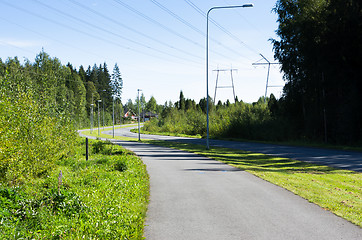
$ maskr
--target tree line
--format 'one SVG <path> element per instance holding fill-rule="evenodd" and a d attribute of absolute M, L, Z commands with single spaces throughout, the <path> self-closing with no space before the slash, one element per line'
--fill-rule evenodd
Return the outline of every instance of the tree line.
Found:
<path fill-rule="evenodd" d="M 333 144 L 362 144 L 362 65 L 362 11 L 360 1 L 348 0 L 278 0 L 273 11 L 277 13 L 279 26 L 276 32 L 280 39 L 271 39 L 275 53 L 275 57 L 281 64 L 281 69 L 284 74 L 285 85 L 282 97 L 278 99 L 273 95 L 266 99 L 250 104 L 239 101 L 214 104 L 210 100 L 210 132 L 213 137 L 233 137 L 258 140 L 301 140 L 332 143 Z M 192 100 L 184 99 L 182 91 L 179 100 L 173 108 L 165 108 L 159 120 L 145 126 L 150 131 L 159 131 L 205 135 L 206 131 L 206 97 L 197 104 Z"/>
<path fill-rule="evenodd" d="M 279 26 L 277 30 L 278 40 L 272 40 L 275 52 L 275 57 L 281 64 L 286 83 L 283 97 L 274 103 L 274 113 L 287 119 L 293 124 L 297 136 L 335 143 L 352 143 L 361 142 L 362 134 L 362 63 L 361 59 L 362 53 L 362 15 L 361 2 L 356 0 L 278 0 L 274 9 L 278 16 Z"/>

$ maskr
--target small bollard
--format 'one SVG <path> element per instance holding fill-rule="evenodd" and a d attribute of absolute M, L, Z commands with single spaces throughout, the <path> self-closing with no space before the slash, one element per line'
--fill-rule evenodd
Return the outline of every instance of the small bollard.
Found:
<path fill-rule="evenodd" d="M 86 138 L 86 161 L 88 161 L 88 151 L 89 153 L 88 148 L 89 150 L 88 145 L 88 138 Z"/>

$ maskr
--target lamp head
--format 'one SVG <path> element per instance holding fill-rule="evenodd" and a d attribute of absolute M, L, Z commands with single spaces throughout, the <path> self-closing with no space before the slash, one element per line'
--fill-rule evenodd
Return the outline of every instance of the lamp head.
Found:
<path fill-rule="evenodd" d="M 246 4 L 242 5 L 244 7 L 253 7 L 255 5 L 251 3 Z"/>

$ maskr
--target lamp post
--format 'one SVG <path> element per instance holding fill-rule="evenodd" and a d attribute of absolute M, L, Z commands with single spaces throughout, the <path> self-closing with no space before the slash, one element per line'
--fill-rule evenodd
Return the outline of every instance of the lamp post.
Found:
<path fill-rule="evenodd" d="M 90 131 L 92 134 L 93 126 L 93 108 L 94 104 L 91 104 L 90 107 L 91 111 L 90 115 L 91 123 L 91 127 Z"/>
<path fill-rule="evenodd" d="M 112 130 L 113 128 L 112 133 L 113 139 L 115 135 L 114 134 L 114 129 L 115 131 L 114 126 L 115 121 L 114 110 L 114 97 L 112 97 L 112 122 L 113 126 Z"/>
<path fill-rule="evenodd" d="M 103 104 L 103 108 L 102 111 L 103 109 L 102 119 L 103 117 L 102 121 L 103 131 L 105 129 L 104 124 L 104 101 L 105 103 L 104 98 L 103 96 L 102 106 Z M 107 92 L 107 90 L 105 89 L 101 90 L 104 92 Z"/>
<path fill-rule="evenodd" d="M 227 6 L 213 7 L 208 10 L 207 15 L 206 34 L 206 89 L 207 109 L 207 133 L 206 146 L 208 150 L 209 148 L 209 101 L 208 84 L 209 64 L 209 45 L 209 36 L 208 38 L 209 32 L 209 15 L 212 10 L 219 9 L 225 9 L 238 8 L 253 7 L 253 4 L 245 4 L 243 5 Z"/>
<path fill-rule="evenodd" d="M 91 100 L 90 109 L 90 115 L 91 127 L 90 131 L 92 134 L 93 126 L 93 105 L 94 107 L 93 100 L 93 92 L 92 95 L 90 96 L 92 96 Z"/>
<path fill-rule="evenodd" d="M 139 89 L 137 89 L 138 93 L 138 141 L 140 141 L 140 103 L 139 92 L 143 90 Z"/>
<path fill-rule="evenodd" d="M 99 107 L 101 101 L 102 103 L 102 100 L 98 100 L 97 103 L 98 101 L 98 137 L 100 134 L 100 110 Z"/>

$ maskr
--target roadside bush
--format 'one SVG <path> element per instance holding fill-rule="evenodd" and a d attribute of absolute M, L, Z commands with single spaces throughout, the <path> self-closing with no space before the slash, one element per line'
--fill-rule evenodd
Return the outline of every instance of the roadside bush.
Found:
<path fill-rule="evenodd" d="M 149 188 L 147 171 L 145 166 L 138 157 L 119 146 L 113 146 L 111 154 L 93 154 L 87 162 L 83 156 L 84 148 L 84 141 L 76 141 L 77 145 L 75 157 L 71 157 L 66 161 L 62 161 L 62 165 L 49 172 L 49 176 L 43 176 L 24 184 L 20 187 L 11 187 L 0 185 L 0 239 L 143 239 L 143 229 L 148 200 Z M 58 178 L 60 169 L 62 173 L 62 183 L 58 193 Z M 91 145 L 98 141 L 90 140 Z"/>
<path fill-rule="evenodd" d="M 34 177 L 38 177 L 46 174 L 54 167 L 57 160 L 67 156 L 74 150 L 71 143 L 75 138 L 75 132 L 72 128 L 69 119 L 65 114 L 53 112 L 49 109 L 43 107 L 34 98 L 32 91 L 26 91 L 27 87 L 13 84 L 13 76 L 7 75 L 4 77 L 0 77 L 0 140 L 0 183 L 11 185 L 18 185 Z M 23 81 L 27 81 L 26 77 L 24 77 Z"/>
<path fill-rule="evenodd" d="M 238 138 L 254 140 L 269 140 L 274 141 L 283 140 L 287 140 L 291 138 L 292 129 L 290 127 L 290 123 L 284 119 L 278 118 L 273 115 L 264 99 L 260 99 L 258 102 L 251 104 L 240 102 L 224 105 L 221 104 L 214 108 L 210 112 L 209 119 L 210 117 L 210 137 Z M 206 136 L 206 114 L 199 109 L 189 109 L 186 111 L 173 108 L 162 114 L 159 119 L 145 123 L 144 130 L 150 132 L 159 132 L 179 134 L 196 135 Z"/>
<path fill-rule="evenodd" d="M 126 162 L 122 159 L 118 159 L 115 163 L 114 165 L 114 169 L 118 171 L 122 172 L 127 170 L 127 166 Z"/>

